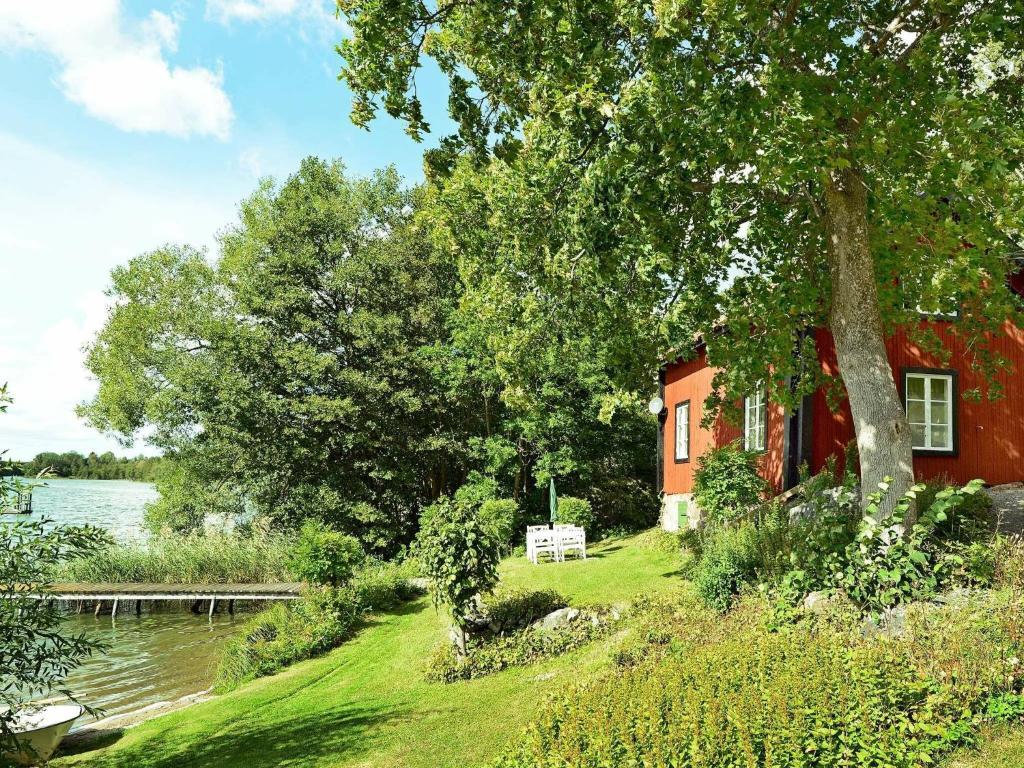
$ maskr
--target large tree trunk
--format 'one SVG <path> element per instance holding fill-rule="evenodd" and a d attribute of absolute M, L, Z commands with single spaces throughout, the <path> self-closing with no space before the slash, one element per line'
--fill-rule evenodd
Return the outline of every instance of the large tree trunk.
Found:
<path fill-rule="evenodd" d="M 861 469 L 862 504 L 866 504 L 868 498 L 885 478 L 891 478 L 891 489 L 881 510 L 881 517 L 888 515 L 892 505 L 914 482 L 910 431 L 886 351 L 876 281 L 870 247 L 867 214 L 867 190 L 860 175 L 852 170 L 833 174 L 825 189 L 825 216 L 832 295 L 830 326 L 835 342 L 839 371 L 847 390 L 854 423 Z M 914 522 L 912 509 L 904 523 L 908 527 Z"/>

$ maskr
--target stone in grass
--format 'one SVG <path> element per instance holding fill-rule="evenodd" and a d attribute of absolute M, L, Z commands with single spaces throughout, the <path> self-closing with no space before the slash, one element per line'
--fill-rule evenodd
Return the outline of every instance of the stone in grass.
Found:
<path fill-rule="evenodd" d="M 580 610 L 570 607 L 566 607 L 554 611 L 546 615 L 539 623 L 540 630 L 553 630 L 567 625 L 577 619 L 580 614 Z"/>
<path fill-rule="evenodd" d="M 822 591 L 813 591 L 804 598 L 803 605 L 804 610 L 815 615 L 820 615 L 825 613 L 837 602 L 834 596 Z"/>

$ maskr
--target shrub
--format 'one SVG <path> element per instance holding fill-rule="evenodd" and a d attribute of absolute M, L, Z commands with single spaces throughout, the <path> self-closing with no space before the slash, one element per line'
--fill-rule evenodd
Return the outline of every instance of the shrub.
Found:
<path fill-rule="evenodd" d="M 698 466 L 694 474 L 694 500 L 710 522 L 723 522 L 737 520 L 749 514 L 759 503 L 769 490 L 767 484 L 758 473 L 758 453 L 740 450 L 736 442 L 726 446 L 714 449 L 703 454 L 698 461 Z"/>
<path fill-rule="evenodd" d="M 517 529 L 520 516 L 518 504 L 513 499 L 489 499 L 481 503 L 479 509 L 479 514 L 484 524 L 490 527 L 495 538 L 506 552 L 511 546 Z"/>
<path fill-rule="evenodd" d="M 557 515 L 559 523 L 579 526 L 588 531 L 592 531 L 595 518 L 590 502 L 581 498 L 567 496 L 558 499 L 558 510 Z"/>
<path fill-rule="evenodd" d="M 532 591 L 513 589 L 495 593 L 483 599 L 480 608 L 480 620 L 476 623 L 497 635 L 524 628 L 554 611 L 567 606 L 567 602 L 563 596 L 552 590 L 538 590 Z"/>
<path fill-rule="evenodd" d="M 942 539 L 963 542 L 972 542 L 983 536 L 990 530 L 992 523 L 992 499 L 985 493 L 973 493 L 968 495 L 958 495 L 954 503 L 946 511 L 947 518 L 935 525 L 935 535 Z M 926 510 L 931 507 L 939 493 L 956 486 L 946 480 L 940 479 L 926 482 L 916 496 L 918 507 Z"/>
<path fill-rule="evenodd" d="M 292 663 L 318 655 L 341 644 L 355 632 L 363 615 L 368 611 L 388 608 L 422 593 L 409 582 L 413 571 L 411 566 L 385 563 L 373 563 L 360 569 L 345 587 L 314 586 L 307 588 L 299 600 L 288 603 L 279 603 L 249 619 L 240 631 L 226 643 L 217 670 L 215 688 L 223 693 L 257 677 L 273 674 Z"/>
<path fill-rule="evenodd" d="M 496 762 L 502 768 L 623 765 L 666 766 L 859 766 L 865 768 L 913 768 L 932 763 L 971 732 L 970 711 L 952 695 L 950 685 L 924 676 L 904 648 L 895 643 L 863 638 L 858 633 L 802 624 L 779 634 L 765 631 L 760 606 L 744 603 L 736 613 L 710 622 L 691 607 L 666 604 L 640 626 L 648 638 L 646 652 L 633 645 L 618 657 L 620 664 L 613 672 L 569 689 L 546 704 L 519 743 Z"/>
<path fill-rule="evenodd" d="M 441 498 L 425 511 L 416 543 L 416 554 L 425 574 L 430 580 L 435 603 L 445 605 L 449 610 L 458 633 L 461 654 L 465 653 L 465 633 L 468 615 L 477 596 L 490 592 L 498 581 L 497 567 L 500 557 L 500 545 L 493 530 L 470 505 L 457 503 L 447 498 Z"/>
<path fill-rule="evenodd" d="M 358 540 L 351 536 L 339 532 L 314 519 L 309 519 L 303 525 L 291 561 L 291 570 L 301 580 L 313 584 L 337 586 L 346 582 L 350 579 L 355 569 L 364 559 L 365 555 Z"/>
<path fill-rule="evenodd" d="M 580 614 L 576 619 L 553 629 L 547 630 L 535 625 L 515 633 L 484 642 L 470 649 L 466 656 L 461 657 L 449 643 L 437 648 L 428 665 L 427 680 L 451 682 L 482 677 L 510 667 L 524 666 L 571 651 L 611 632 L 618 623 L 617 615 L 605 608 Z"/>
<path fill-rule="evenodd" d="M 726 611 L 744 587 L 755 582 L 762 564 L 757 543 L 757 528 L 751 523 L 744 523 L 736 527 L 716 528 L 711 536 L 704 539 L 700 556 L 691 575 L 696 592 L 706 605 L 720 611 Z"/>

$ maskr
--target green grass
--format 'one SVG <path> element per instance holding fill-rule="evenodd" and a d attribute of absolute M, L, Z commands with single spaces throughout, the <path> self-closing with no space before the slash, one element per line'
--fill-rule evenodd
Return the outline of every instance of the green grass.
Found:
<path fill-rule="evenodd" d="M 249 537 L 228 534 L 194 534 L 184 535 L 167 533 L 144 543 L 112 543 L 88 557 L 71 561 L 61 566 L 53 575 L 55 581 L 78 582 L 207 583 L 243 583 L 289 581 L 296 580 L 289 570 L 289 561 L 294 542 L 286 536 L 269 534 Z"/>
<path fill-rule="evenodd" d="M 948 762 L 943 764 L 943 768 L 1021 768 L 1024 764 L 1024 728 L 1002 726 L 983 730 L 977 749 L 963 750 L 954 755 Z"/>
<path fill-rule="evenodd" d="M 433 648 L 447 636 L 447 621 L 424 597 L 392 613 L 380 615 L 353 640 L 324 657 L 302 663 L 206 703 L 139 725 L 108 747 L 54 761 L 54 766 L 89 766 L 93 768 L 189 768 L 286 766 L 461 767 L 486 763 L 528 723 L 546 695 L 604 666 L 612 638 L 535 666 L 508 670 L 486 678 L 446 685 L 424 681 L 424 669 Z M 503 562 L 502 575 L 505 585 L 527 589 L 555 589 L 577 604 L 624 602 L 639 593 L 672 590 L 681 584 L 676 574 L 678 555 L 655 546 L 649 533 L 638 537 L 611 540 L 593 547 L 588 561 L 533 566 L 521 558 Z"/>

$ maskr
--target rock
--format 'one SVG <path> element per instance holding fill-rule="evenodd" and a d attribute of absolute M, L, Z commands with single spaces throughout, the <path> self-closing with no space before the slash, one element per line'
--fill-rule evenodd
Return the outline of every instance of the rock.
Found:
<path fill-rule="evenodd" d="M 831 602 L 830 596 L 826 593 L 821 591 L 813 591 L 804 598 L 803 605 L 804 610 L 816 615 L 823 613 L 827 609 Z"/>
<path fill-rule="evenodd" d="M 556 676 L 554 672 L 547 672 L 536 675 L 532 680 L 539 682 L 549 680 Z"/>
<path fill-rule="evenodd" d="M 546 630 L 553 630 L 561 627 L 567 625 L 578 618 L 580 614 L 578 609 L 567 607 L 552 612 L 546 615 L 539 623 L 541 629 Z"/>

